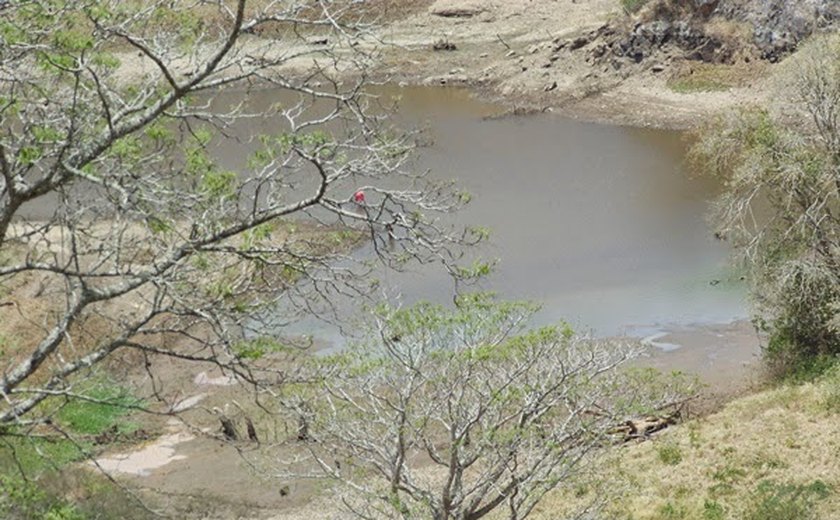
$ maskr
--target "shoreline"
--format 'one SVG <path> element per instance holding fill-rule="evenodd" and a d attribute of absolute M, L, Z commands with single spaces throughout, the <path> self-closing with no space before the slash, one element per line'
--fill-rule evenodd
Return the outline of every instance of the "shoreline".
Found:
<path fill-rule="evenodd" d="M 375 67 L 377 78 L 390 80 L 401 86 L 453 86 L 467 88 L 476 99 L 506 107 L 509 115 L 550 112 L 581 121 L 605 124 L 674 130 L 692 129 L 719 112 L 766 101 L 772 93 L 772 78 L 776 65 L 734 67 L 735 73 L 751 75 L 744 85 L 706 91 L 678 92 L 668 84 L 686 63 L 677 56 L 653 56 L 644 62 L 616 69 L 593 59 L 591 47 L 597 45 L 597 40 L 574 51 L 568 51 L 569 42 L 591 35 L 609 24 L 618 25 L 631 21 L 623 11 L 618 1 L 600 0 L 577 2 L 570 0 L 544 0 L 499 2 L 439 1 L 430 8 L 385 25 L 376 35 L 390 44 Z M 464 5 L 465 13 L 472 4 L 483 4 L 469 16 L 454 17 L 434 15 L 437 4 Z M 450 45 L 452 50 L 433 50 L 440 40 Z"/>

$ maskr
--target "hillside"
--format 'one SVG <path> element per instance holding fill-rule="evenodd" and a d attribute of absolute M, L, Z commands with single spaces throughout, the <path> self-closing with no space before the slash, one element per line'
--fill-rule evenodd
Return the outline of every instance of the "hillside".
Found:
<path fill-rule="evenodd" d="M 470 86 L 483 97 L 506 104 L 518 113 L 550 110 L 589 120 L 641 126 L 688 128 L 716 111 L 749 103 L 758 103 L 775 95 L 772 79 L 779 64 L 812 33 L 831 29 L 840 16 L 838 4 L 827 0 L 788 2 L 777 0 L 695 0 L 691 2 L 632 0 L 519 0 L 513 1 L 437 0 L 424 9 L 412 2 L 414 12 L 390 22 L 378 33 L 383 40 L 398 45 L 384 51 L 382 73 L 403 83 Z"/>

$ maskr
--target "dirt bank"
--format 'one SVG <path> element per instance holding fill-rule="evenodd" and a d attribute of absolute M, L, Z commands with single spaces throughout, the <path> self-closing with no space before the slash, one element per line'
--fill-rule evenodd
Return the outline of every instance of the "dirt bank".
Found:
<path fill-rule="evenodd" d="M 832 29 L 840 18 L 840 6 L 829 0 L 810 0 L 794 3 L 775 0 L 519 0 L 357 0 L 379 16 L 369 35 L 354 43 L 354 51 L 326 35 L 301 34 L 295 30 L 259 33 L 243 38 L 241 53 L 282 60 L 286 75 L 308 77 L 316 70 L 336 70 L 332 59 L 319 60 L 319 51 L 349 54 L 365 50 L 364 61 L 378 80 L 406 85 L 468 86 L 482 100 L 504 105 L 514 114 L 549 111 L 589 121 L 636 126 L 676 129 L 691 128 L 715 113 L 751 104 L 761 104 L 778 93 L 776 76 L 784 63 L 812 33 Z M 129 52 L 122 57 L 121 77 L 129 81 L 141 80 L 143 74 L 155 74 L 155 64 Z M 353 75 L 357 70 L 345 59 L 337 75 Z M 639 11 L 630 14 L 624 4 L 645 4 Z M 172 67 L 189 69 L 189 63 L 175 62 Z"/>
<path fill-rule="evenodd" d="M 377 35 L 393 45 L 384 52 L 380 71 L 399 82 L 409 84 L 470 86 L 481 98 L 505 104 L 516 113 L 548 110 L 591 121 L 666 128 L 689 128 L 713 113 L 762 101 L 773 94 L 775 66 L 810 34 L 834 22 L 832 6 L 815 6 L 810 10 L 795 9 L 766 0 L 676 2 L 679 8 L 659 9 L 655 0 L 636 14 L 627 13 L 621 0 L 437 0 L 409 15 L 386 24 Z"/>

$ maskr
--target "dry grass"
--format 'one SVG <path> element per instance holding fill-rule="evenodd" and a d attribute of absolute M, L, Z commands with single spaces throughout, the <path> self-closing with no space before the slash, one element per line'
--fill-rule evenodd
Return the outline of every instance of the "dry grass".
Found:
<path fill-rule="evenodd" d="M 65 307 L 66 293 L 63 279 L 59 275 L 24 272 L 0 280 L 0 369 L 9 369 L 31 352 L 58 320 Z M 145 290 L 138 290 L 116 299 L 90 306 L 71 328 L 68 339 L 33 375 L 29 383 L 41 382 L 52 375 L 52 371 L 63 358 L 76 358 L 85 354 L 106 338 L 113 337 L 118 331 L 120 319 L 137 312 L 149 296 Z M 303 223 L 277 222 L 266 245 L 286 248 L 291 251 L 319 256 L 348 252 L 357 246 L 366 236 L 358 231 L 337 227 L 325 227 Z M 253 266 L 241 267 L 243 263 L 234 255 L 221 255 L 221 259 L 207 269 L 197 286 L 210 290 L 230 276 L 241 278 L 248 287 L 237 298 L 246 300 L 251 295 L 257 297 L 259 293 L 277 293 L 295 283 L 297 279 L 297 272 L 280 267 L 263 269 L 258 274 Z M 48 248 L 55 253 L 61 249 L 60 229 L 54 229 L 49 236 L 49 247 L 45 243 L 29 244 L 16 244 L 12 247 L 4 247 L 5 262 L 13 262 L 36 250 Z M 93 232 L 107 237 L 108 223 L 100 223 L 92 228 Z M 138 226 L 130 230 L 139 239 L 148 231 Z M 233 246 L 240 246 L 243 239 L 240 235 L 230 241 Z M 119 368 L 109 362 L 108 369 Z M 81 260 L 95 261 L 94 257 Z"/>
<path fill-rule="evenodd" d="M 720 412 L 669 430 L 651 441 L 622 448 L 616 457 L 613 477 L 615 489 L 623 490 L 620 498 L 611 502 L 607 517 L 631 520 L 737 520 L 749 518 L 796 520 L 807 519 L 831 520 L 840 518 L 840 411 L 837 398 L 840 393 L 840 371 L 822 381 L 798 386 L 784 386 L 733 401 Z M 575 502 L 567 495 L 554 494 L 548 497 L 534 518 L 548 520 L 560 517 Z M 794 500 L 785 490 L 807 490 Z"/>
<path fill-rule="evenodd" d="M 752 41 L 754 29 L 750 24 L 734 20 L 730 20 L 723 17 L 717 16 L 708 21 L 704 26 L 704 30 L 706 34 L 728 45 L 735 45 L 742 46 Z"/>
<path fill-rule="evenodd" d="M 763 62 L 737 63 L 732 65 L 726 64 L 716 64 L 691 61 L 682 64 L 668 80 L 667 84 L 673 91 L 682 93 L 724 91 L 733 88 L 746 87 L 769 72 L 769 66 Z"/>

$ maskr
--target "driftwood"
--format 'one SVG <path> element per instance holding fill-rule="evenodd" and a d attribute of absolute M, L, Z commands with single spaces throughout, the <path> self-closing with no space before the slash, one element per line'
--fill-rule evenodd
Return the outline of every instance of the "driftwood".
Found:
<path fill-rule="evenodd" d="M 663 416 L 649 416 L 642 418 L 629 420 L 613 429 L 610 433 L 623 435 L 622 442 L 627 442 L 637 439 L 645 439 L 657 432 L 677 423 L 681 415 L 679 409 L 671 414 Z"/>
<path fill-rule="evenodd" d="M 659 410 L 671 409 L 671 412 L 663 415 L 649 415 L 644 417 L 629 419 L 609 430 L 608 434 L 618 437 L 617 442 L 624 443 L 634 440 L 644 440 L 656 433 L 678 423 L 683 417 L 683 412 L 687 405 L 694 397 L 692 396 L 682 401 L 670 404 L 664 407 Z M 586 410 L 586 414 L 605 417 L 603 412 L 596 410 Z"/>

